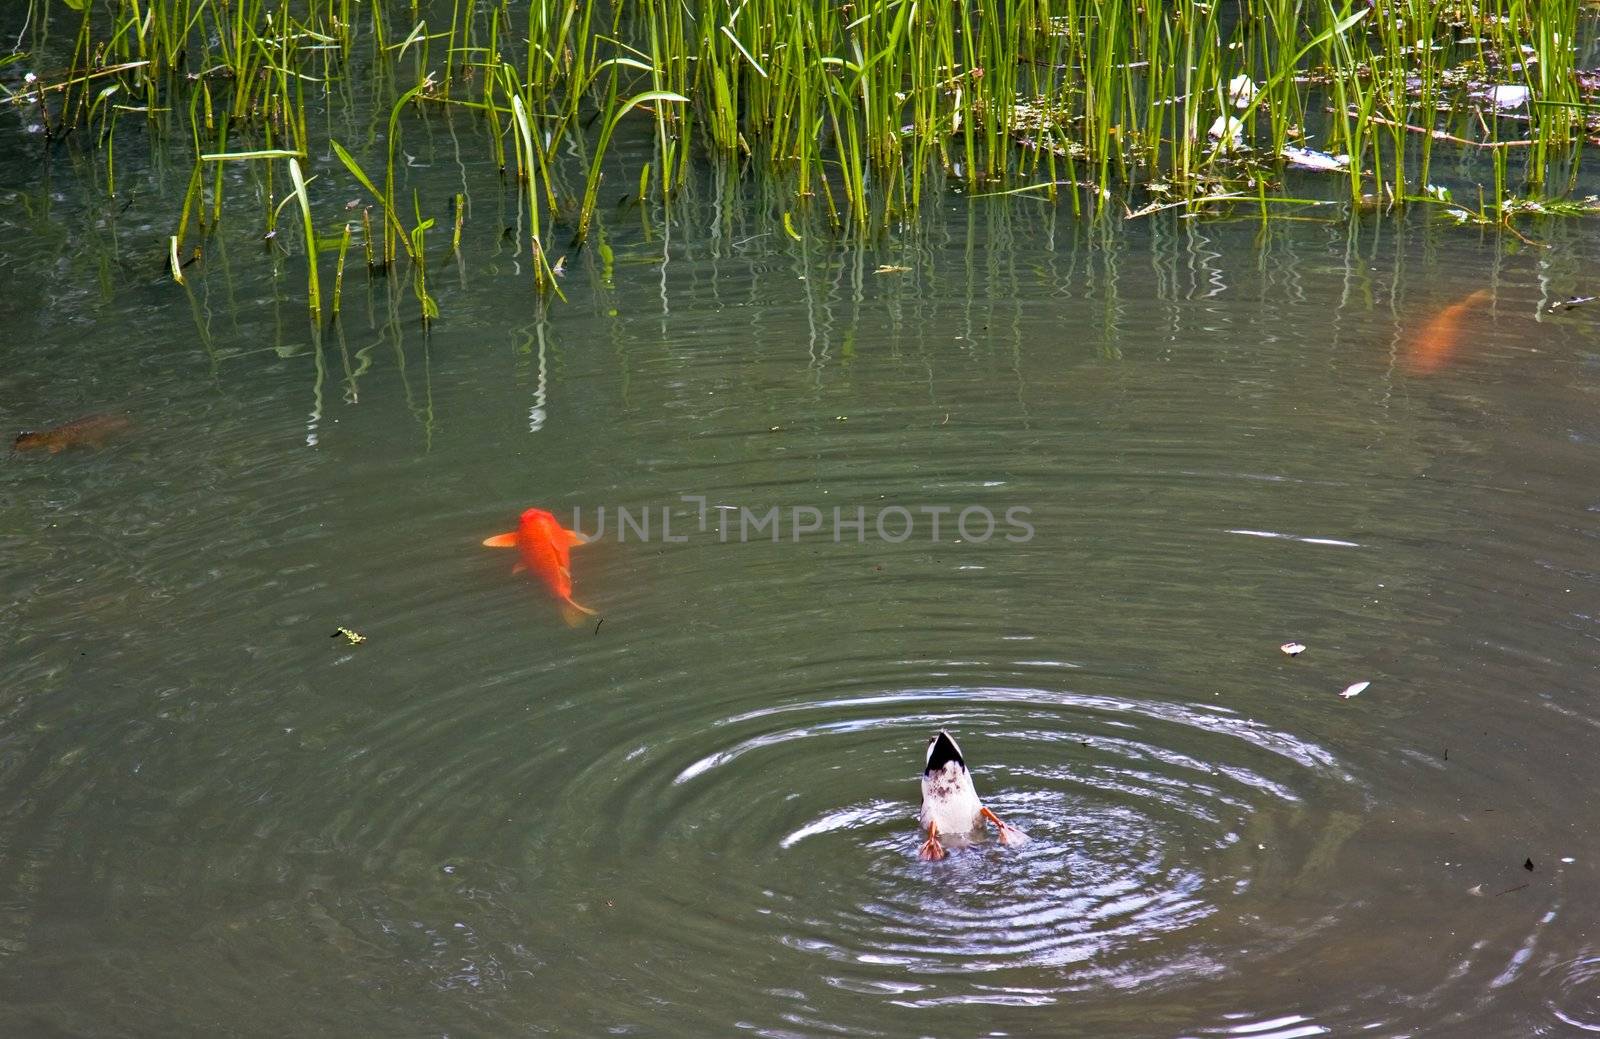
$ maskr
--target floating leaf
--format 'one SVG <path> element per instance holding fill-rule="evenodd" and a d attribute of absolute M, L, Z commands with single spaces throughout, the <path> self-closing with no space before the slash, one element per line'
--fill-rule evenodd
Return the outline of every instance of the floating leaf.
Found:
<path fill-rule="evenodd" d="M 1339 694 L 1340 697 L 1347 699 L 1355 697 L 1369 687 L 1371 681 L 1362 681 L 1351 685 Z"/>

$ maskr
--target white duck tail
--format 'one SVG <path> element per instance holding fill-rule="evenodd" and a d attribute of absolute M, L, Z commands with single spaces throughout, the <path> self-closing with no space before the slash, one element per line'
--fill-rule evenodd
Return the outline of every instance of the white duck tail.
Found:
<path fill-rule="evenodd" d="M 922 779 L 923 800 L 920 816 L 921 826 L 928 831 L 928 837 L 919 850 L 920 857 L 927 860 L 942 859 L 947 854 L 940 837 L 952 838 L 964 842 L 983 829 L 985 821 L 995 823 L 1002 844 L 1019 844 L 1028 839 L 1022 831 L 1005 823 L 982 805 L 958 745 L 946 730 L 941 730 L 928 740 Z"/>

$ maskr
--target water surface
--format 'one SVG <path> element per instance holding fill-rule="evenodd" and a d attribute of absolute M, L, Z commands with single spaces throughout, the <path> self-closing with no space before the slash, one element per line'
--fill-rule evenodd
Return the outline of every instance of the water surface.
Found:
<path fill-rule="evenodd" d="M 1539 227 L 1542 249 L 1432 221 L 1310 210 L 1294 221 L 1156 219 L 1096 226 L 1036 201 L 943 199 L 919 222 L 864 246 L 773 233 L 758 192 L 706 175 L 672 209 L 609 216 L 610 268 L 591 249 L 569 257 L 565 304 L 540 313 L 515 235 L 516 196 L 439 135 L 413 175 L 439 205 L 465 180 L 475 205 L 461 256 L 433 261 L 442 320 L 424 330 L 405 282 L 347 273 L 344 319 L 316 333 L 305 320 L 302 259 L 264 246 L 250 217 L 223 226 L 181 289 L 162 267 L 173 202 L 188 177 L 126 155 L 122 195 L 108 200 L 11 127 L 0 220 L 8 343 L 0 393 L 9 427 L 36 428 L 99 412 L 126 412 L 135 428 L 103 449 L 10 456 L 0 482 L 0 1019 L 11 1034 L 1252 1036 L 1567 1035 L 1600 1030 L 1600 950 L 1591 927 L 1600 843 L 1588 823 L 1595 768 L 1599 364 L 1588 310 L 1552 311 L 1600 260 L 1583 224 Z M 923 740 L 940 726 L 958 733 L 987 802 L 1035 839 L 921 863 L 915 817 Z M 479 544 L 530 505 L 613 520 L 605 538 L 574 553 L 575 595 L 604 621 L 569 630 L 540 588 Z M 1439 372 L 1415 375 L 1405 360 L 1427 318 L 1483 286 L 1494 293 Z M 931 537 L 925 507 L 1027 508 L 1032 539 Z M 720 538 L 716 522 L 775 507 L 826 516 L 818 534 Z M 898 505 L 920 521 L 904 542 L 881 539 L 869 518 Z M 833 508 L 867 510 L 868 535 L 832 538 Z M 618 506 L 655 517 L 649 539 L 615 531 Z M 331 175 L 315 186 L 332 212 L 343 199 Z"/>

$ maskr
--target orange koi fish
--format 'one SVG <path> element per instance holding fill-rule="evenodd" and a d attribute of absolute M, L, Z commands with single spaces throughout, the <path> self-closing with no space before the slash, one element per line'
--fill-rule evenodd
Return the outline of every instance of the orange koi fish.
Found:
<path fill-rule="evenodd" d="M 1406 365 L 1414 374 L 1429 374 L 1437 371 L 1447 363 L 1455 352 L 1464 323 L 1473 310 L 1494 298 L 1490 289 L 1478 289 L 1459 301 L 1444 308 L 1413 335 L 1406 358 Z"/>
<path fill-rule="evenodd" d="M 34 450 L 45 450 L 54 455 L 69 447 L 82 446 L 97 448 L 105 446 L 106 440 L 131 428 L 131 422 L 125 416 L 114 414 L 95 414 L 43 431 L 22 431 L 15 439 L 13 449 L 17 451 Z"/>
<path fill-rule="evenodd" d="M 539 508 L 529 508 L 522 513 L 517 530 L 485 539 L 482 543 L 485 547 L 516 548 L 520 554 L 520 562 L 513 568 L 514 573 L 527 569 L 537 576 L 560 602 L 563 616 L 570 626 L 580 626 L 596 612 L 573 602 L 569 549 L 584 544 L 590 539 L 575 531 L 563 529 L 553 514 Z"/>

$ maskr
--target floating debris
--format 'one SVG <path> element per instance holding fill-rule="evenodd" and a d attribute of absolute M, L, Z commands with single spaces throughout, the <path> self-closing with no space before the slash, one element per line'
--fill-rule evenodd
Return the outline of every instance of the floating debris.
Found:
<path fill-rule="evenodd" d="M 1252 79 L 1247 75 L 1241 74 L 1230 80 L 1228 90 L 1229 97 L 1235 107 L 1239 109 L 1247 108 L 1254 101 L 1259 89 Z"/>
<path fill-rule="evenodd" d="M 1575 296 L 1563 301 L 1559 301 L 1551 306 L 1549 311 L 1554 312 L 1564 309 L 1570 309 L 1593 302 L 1600 298 L 1596 296 Z"/>
<path fill-rule="evenodd" d="M 1290 641 L 1280 646 L 1280 650 L 1287 655 L 1294 657 L 1298 656 L 1306 650 L 1306 646 L 1297 642 Z"/>
<path fill-rule="evenodd" d="M 1486 99 L 1498 110 L 1505 111 L 1517 109 L 1527 104 L 1531 98 L 1531 90 L 1525 86 L 1513 85 L 1497 85 L 1490 88 L 1486 93 Z"/>
<path fill-rule="evenodd" d="M 879 274 L 903 273 L 908 272 L 913 268 L 905 266 L 889 264 L 882 264 L 876 268 L 874 273 Z"/>
<path fill-rule="evenodd" d="M 1217 117 L 1208 130 L 1208 137 L 1222 145 L 1224 151 L 1242 149 L 1244 125 L 1241 121 L 1231 116 L 1224 115 Z"/>
<path fill-rule="evenodd" d="M 1351 685 L 1338 694 L 1341 698 L 1350 699 L 1360 694 L 1370 686 L 1370 681 L 1362 681 Z"/>
<path fill-rule="evenodd" d="M 1530 856 L 1525 861 L 1523 868 L 1528 871 L 1534 871 L 1536 867 Z"/>
<path fill-rule="evenodd" d="M 1292 166 L 1304 169 L 1329 172 L 1348 172 L 1350 159 L 1348 154 L 1335 155 L 1286 144 L 1280 153 L 1281 157 Z"/>
<path fill-rule="evenodd" d="M 342 636 L 347 640 L 348 644 L 353 645 L 366 641 L 366 637 L 345 626 L 338 626 L 330 637 L 335 638 Z"/>

